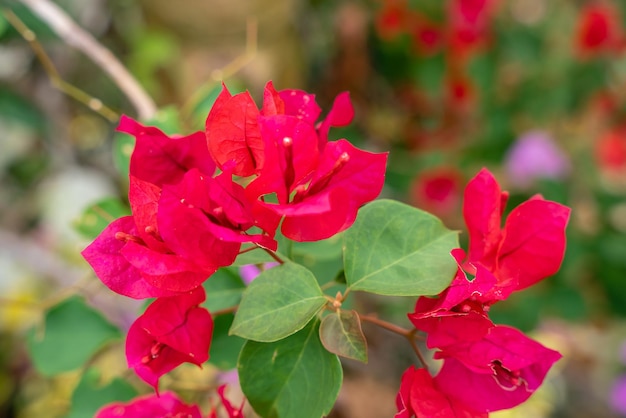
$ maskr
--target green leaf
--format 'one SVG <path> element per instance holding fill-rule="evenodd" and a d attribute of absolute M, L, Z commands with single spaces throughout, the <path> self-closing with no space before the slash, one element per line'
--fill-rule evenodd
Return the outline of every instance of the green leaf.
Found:
<path fill-rule="evenodd" d="M 435 216 L 413 207 L 391 200 L 379 200 L 366 205 L 360 212 L 354 225 L 344 233 L 344 262 L 346 279 L 349 289 L 393 296 L 417 296 L 438 294 L 449 285 L 457 269 L 456 261 L 450 254 L 451 250 L 459 247 L 457 232 L 448 230 Z"/>
<path fill-rule="evenodd" d="M 116 378 L 106 385 L 101 385 L 99 381 L 101 375 L 97 370 L 92 368 L 87 370 L 83 375 L 79 383 L 72 394 L 70 411 L 66 418 L 76 418 L 93 417 L 98 410 L 103 406 L 112 402 L 127 402 L 136 396 L 137 392 L 129 383 L 122 379 Z"/>
<path fill-rule="evenodd" d="M 315 320 L 300 331 L 282 340 L 271 343 L 262 343 L 251 341 L 246 342 L 240 356 L 238 366 L 241 388 L 256 412 L 264 418 L 296 417 L 301 418 L 319 418 L 329 413 L 333 406 L 342 383 L 342 369 L 338 357 L 325 349 L 319 339 L 319 321 Z"/>
<path fill-rule="evenodd" d="M 322 343 L 327 350 L 337 355 L 367 363 L 367 342 L 362 331 L 360 319 L 355 311 L 349 311 L 341 310 L 323 318 L 320 328 L 320 338 Z"/>
<path fill-rule="evenodd" d="M 27 347 L 36 368 L 42 375 L 49 376 L 78 368 L 84 365 L 98 349 L 108 342 L 121 337 L 120 331 L 114 326 L 108 322 L 95 310 L 87 306 L 82 298 L 72 297 L 53 307 L 46 314 L 43 335 L 38 330 L 32 329 L 27 336 Z"/>
<path fill-rule="evenodd" d="M 211 343 L 209 362 L 222 370 L 231 370 L 237 367 L 237 360 L 242 347 L 246 340 L 234 335 L 229 335 L 228 333 L 234 319 L 234 314 L 225 314 L 214 317 L 214 324 L 213 335 Z"/>
<path fill-rule="evenodd" d="M 313 274 L 305 268 L 295 263 L 286 263 L 262 272 L 249 286 L 245 291 L 230 333 L 252 340 L 266 342 L 276 341 L 294 333 L 303 328 L 310 320 L 325 304 L 326 300 Z"/>
<path fill-rule="evenodd" d="M 229 308 L 236 305 L 240 302 L 242 293 L 245 289 L 245 285 L 240 277 L 231 270 L 227 268 L 221 268 L 202 284 L 207 294 L 207 300 L 203 305 L 211 312 Z"/>
<path fill-rule="evenodd" d="M 90 206 L 86 209 L 79 219 L 77 219 L 74 225 L 77 231 L 87 238 L 92 239 L 96 238 L 111 222 L 120 217 L 131 214 L 130 209 L 117 198 L 105 198 Z"/>

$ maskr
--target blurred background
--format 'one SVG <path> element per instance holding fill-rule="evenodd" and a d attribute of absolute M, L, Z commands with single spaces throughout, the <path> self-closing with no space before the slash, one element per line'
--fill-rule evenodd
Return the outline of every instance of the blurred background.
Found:
<path fill-rule="evenodd" d="M 537 193 L 572 207 L 566 256 L 560 273 L 492 308 L 494 322 L 512 324 L 565 355 L 540 390 L 527 404 L 493 417 L 626 417 L 626 0 L 283 0 L 267 1 L 186 0 L 61 0 L 54 2 L 116 56 L 148 92 L 159 110 L 149 118 L 168 133 L 188 133 L 201 128 L 223 78 L 232 92 L 247 89 L 260 103 L 265 82 L 272 79 L 277 89 L 298 88 L 314 93 L 326 112 L 336 94 L 349 90 L 357 112 L 352 125 L 331 132 L 369 150 L 391 151 L 384 196 L 407 202 L 440 216 L 449 228 L 464 230 L 461 203 L 464 185 L 482 167 L 488 167 L 511 194 L 508 210 Z M 77 404 L 103 394 L 102 381 L 110 399 L 124 398 L 131 375 L 125 371 L 120 330 L 131 324 L 138 306 L 110 293 L 91 274 L 79 254 L 90 239 L 89 223 L 98 213 L 84 211 L 96 201 L 108 202 L 106 215 L 120 212 L 127 180 L 118 156 L 129 150 L 114 131 L 117 122 L 53 87 L 49 70 L 14 22 L 22 22 L 33 32 L 61 78 L 117 112 L 137 117 L 137 108 L 103 70 L 20 1 L 2 0 L 0 19 L 0 417 L 87 417 Z M 391 417 L 395 412 L 394 399 L 401 373 L 413 360 L 408 344 L 379 330 L 365 328 L 370 344 L 370 362 L 366 367 L 346 362 L 346 379 L 333 417 Z M 64 302 L 57 315 L 92 315 L 92 306 L 105 315 L 92 320 L 103 330 L 87 365 L 77 370 L 46 368 L 45 352 L 57 352 L 60 346 L 41 346 L 36 338 L 44 323 L 51 330 L 49 310 Z M 358 303 L 404 325 L 415 300 L 372 298 Z M 73 339 L 71 328 L 60 327 L 55 334 L 61 342 Z M 322 259 L 315 268 L 337 268 Z"/>

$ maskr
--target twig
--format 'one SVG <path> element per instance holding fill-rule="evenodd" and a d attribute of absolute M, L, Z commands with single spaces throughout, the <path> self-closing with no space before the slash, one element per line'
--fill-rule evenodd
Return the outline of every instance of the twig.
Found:
<path fill-rule="evenodd" d="M 380 327 L 388 330 L 392 332 L 406 337 L 413 332 L 411 330 L 400 327 L 396 325 L 373 316 L 358 314 L 361 321 L 371 323 Z"/>
<path fill-rule="evenodd" d="M 419 336 L 416 329 L 408 329 L 400 327 L 396 325 L 373 316 L 363 315 L 357 313 L 361 321 L 370 323 L 400 335 L 406 338 L 417 356 L 424 369 L 428 371 L 427 363 L 424 358 L 416 343 L 416 340 L 423 340 L 423 337 Z"/>
<path fill-rule="evenodd" d="M 263 249 L 266 252 L 277 262 L 282 265 L 283 264 L 285 263 L 275 252 L 271 250 L 261 246 L 255 243 L 255 245 L 259 248 Z"/>
<path fill-rule="evenodd" d="M 427 371 L 429 371 L 429 369 L 427 363 L 424 358 L 415 341 L 416 337 L 419 337 L 415 334 L 416 330 L 415 329 L 411 331 L 410 335 L 405 336 L 409 342 L 409 343 L 416 354 L 423 368 Z"/>
<path fill-rule="evenodd" d="M 236 312 L 239 307 L 239 305 L 233 305 L 233 306 L 219 310 L 218 310 L 211 312 L 211 314 L 213 317 L 223 315 L 232 313 Z"/>
<path fill-rule="evenodd" d="M 151 119 L 156 114 L 156 106 L 154 102 L 137 81 L 111 52 L 97 41 L 93 36 L 78 25 L 57 5 L 48 0 L 19 0 L 42 20 L 65 42 L 82 52 L 107 73 L 136 109 L 139 119 L 146 120 Z"/>
<path fill-rule="evenodd" d="M 115 122 L 119 119 L 119 115 L 100 101 L 82 90 L 64 81 L 61 77 L 53 63 L 42 46 L 38 41 L 35 33 L 27 27 L 17 15 L 8 9 L 3 9 L 2 11 L 7 20 L 20 34 L 30 45 L 37 58 L 38 58 L 47 74 L 53 86 L 69 96 L 84 104 L 92 110 L 100 114 L 111 122 Z"/>
<path fill-rule="evenodd" d="M 211 74 L 211 80 L 206 83 L 198 89 L 184 105 L 182 111 L 183 114 L 187 114 L 195 109 L 199 102 L 214 88 L 216 84 L 235 74 L 252 61 L 256 56 L 258 49 L 258 23 L 256 17 L 248 17 L 246 24 L 246 45 L 245 52 L 234 59 L 223 68 L 214 70 Z"/>

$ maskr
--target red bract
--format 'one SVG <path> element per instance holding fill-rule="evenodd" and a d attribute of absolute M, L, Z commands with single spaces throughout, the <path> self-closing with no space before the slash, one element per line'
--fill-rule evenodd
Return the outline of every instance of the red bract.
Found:
<path fill-rule="evenodd" d="M 407 30 L 407 23 L 406 18 L 409 13 L 409 11 L 405 0 L 386 0 L 382 2 L 383 6 L 382 9 L 377 12 L 375 23 L 376 31 L 381 38 L 387 40 L 392 40 Z"/>
<path fill-rule="evenodd" d="M 205 294 L 203 289 L 199 287 L 183 295 L 165 298 L 160 298 L 153 302 L 139 318 L 133 323 L 128 332 L 126 343 L 126 354 L 129 367 L 134 369 L 138 376 L 152 386 L 158 391 L 158 378 L 186 361 L 199 366 L 209 359 L 209 348 L 212 336 L 213 322 L 210 314 L 206 309 L 198 306 L 205 300 Z"/>
<path fill-rule="evenodd" d="M 315 100 L 315 95 L 301 90 L 293 89 L 281 90 L 280 92 L 276 91 L 271 81 L 266 84 L 264 95 L 263 108 L 261 112 L 263 116 L 284 115 L 296 116 L 299 119 L 313 126 L 321 113 L 321 109 L 317 104 Z"/>
<path fill-rule="evenodd" d="M 256 242 L 275 251 L 277 244 L 273 239 L 263 235 L 248 235 L 244 232 L 254 225 L 250 204 L 246 200 L 243 187 L 233 182 L 229 170 L 214 178 L 205 176 L 194 169 L 187 172 L 179 184 L 164 186 L 158 205 L 158 219 L 159 229 L 164 241 L 176 254 L 193 261 L 207 271 L 214 271 L 218 268 L 232 264 L 240 249 L 242 242 Z"/>
<path fill-rule="evenodd" d="M 359 207 L 378 196 L 383 186 L 387 154 L 375 154 L 357 149 L 345 140 L 328 142 L 328 130 L 334 126 L 343 126 L 351 121 L 354 112 L 347 93 L 338 95 L 330 112 L 316 129 L 313 123 L 320 113 L 313 96 L 298 90 L 275 91 L 272 84 L 268 83 L 265 90 L 264 107 L 259 118 L 260 133 L 263 140 L 264 158 L 265 163 L 258 172 L 258 177 L 251 182 L 246 189 L 247 198 L 254 203 L 254 214 L 257 225 L 271 234 L 283 218 L 282 232 L 288 238 L 300 241 L 312 241 L 328 238 L 352 225 Z M 278 203 L 269 203 L 269 195 L 274 195 Z"/>
<path fill-rule="evenodd" d="M 228 418 L 244 418 L 243 411 L 245 400 L 239 408 L 233 407 L 231 403 L 225 396 L 226 385 L 224 384 L 219 387 L 217 391 L 220 398 L 221 404 L 223 408 L 228 415 Z M 208 418 L 217 418 L 217 408 L 213 407 L 211 412 Z"/>
<path fill-rule="evenodd" d="M 176 138 L 169 137 L 160 130 L 154 127 L 145 127 L 129 117 L 123 115 L 118 126 L 117 130 L 135 136 L 136 140 L 135 147 L 130 160 L 130 174 L 142 180 L 159 186 L 180 181 L 185 172 L 192 168 L 197 168 L 205 174 L 211 176 L 215 171 L 215 164 L 211 158 L 206 144 L 206 140 L 202 132 L 196 132 L 188 136 Z"/>
<path fill-rule="evenodd" d="M 284 217 L 282 232 L 286 237 L 299 241 L 313 241 L 328 238 L 352 225 L 360 206 L 376 198 L 382 189 L 387 155 L 383 154 L 375 154 L 357 149 L 344 139 L 327 144 L 315 167 L 311 167 L 309 160 L 296 147 L 298 131 L 297 124 L 273 124 L 278 128 L 271 133 L 275 144 L 282 144 L 274 147 L 284 151 L 274 153 L 280 158 L 271 165 L 272 169 L 263 172 L 248 188 L 252 196 L 261 196 L 272 192 L 272 188 L 266 185 L 287 180 L 288 187 L 277 193 L 279 204 L 274 204 L 258 201 L 257 205 L 261 209 L 257 215 L 262 222 L 268 224 L 275 222 L 277 218 Z M 302 170 L 302 165 L 296 163 L 299 158 L 309 163 L 310 171 Z M 312 137 L 308 135 L 303 141 L 308 141 L 308 149 L 315 150 L 310 141 Z M 312 150 L 308 157 L 315 162 L 315 154 Z M 281 174 L 279 167 L 284 167 Z M 283 127 L 291 128 L 286 131 Z"/>
<path fill-rule="evenodd" d="M 438 389 L 436 383 L 425 369 L 417 369 L 412 366 L 403 374 L 399 392 L 396 398 L 396 402 L 398 413 L 393 417 L 401 418 L 486 418 L 489 414 L 474 412 L 469 409 L 463 404 L 447 396 Z"/>
<path fill-rule="evenodd" d="M 485 299 L 492 291 L 496 283 L 495 277 L 481 265 L 473 281 L 468 281 L 463 271 L 459 268 L 456 276 L 448 288 L 441 293 L 437 298 L 420 297 L 417 302 L 414 313 L 407 315 L 416 328 L 428 333 L 427 344 L 430 349 L 436 347 L 443 348 L 460 342 L 479 341 L 493 325 L 487 314 L 489 306 L 485 304 Z M 453 252 L 459 262 L 464 256 L 462 249 Z"/>
<path fill-rule="evenodd" d="M 438 375 L 434 379 L 437 387 L 449 397 L 477 411 L 487 412 L 511 408 L 527 400 L 541 384 L 550 368 L 562 356 L 557 352 L 547 348 L 513 328 L 505 326 L 495 326 L 480 340 L 452 345 L 435 354 L 435 358 L 444 358 L 444 364 Z"/>
<path fill-rule="evenodd" d="M 621 37 L 619 22 L 619 14 L 616 9 L 605 4 L 595 3 L 590 3 L 581 10 L 577 27 L 576 46 L 579 52 L 583 57 L 603 52 L 607 52 L 618 49 Z"/>
<path fill-rule="evenodd" d="M 336 97 L 330 110 L 325 119 L 316 124 L 316 122 L 321 112 L 321 110 L 315 101 L 315 95 L 299 90 L 292 89 L 286 90 L 276 91 L 271 81 L 266 84 L 265 90 L 263 107 L 261 114 L 267 116 L 282 115 L 293 116 L 317 129 L 318 139 L 318 151 L 322 152 L 328 140 L 328 134 L 331 127 L 339 127 L 348 125 L 352 120 L 354 116 L 354 110 L 348 92 L 342 92 Z"/>
<path fill-rule="evenodd" d="M 196 265 L 171 253 L 166 253 L 150 248 L 140 237 L 132 216 L 127 216 L 112 222 L 81 254 L 89 263 L 100 280 L 112 290 L 120 294 L 133 298 L 140 299 L 154 297 L 170 296 L 197 286 L 204 281 L 209 273 L 203 271 Z"/>
<path fill-rule="evenodd" d="M 264 163 L 263 142 L 260 136 L 258 122 L 259 110 L 247 91 L 242 93 L 232 96 L 224 84 L 223 88 L 206 119 L 206 138 L 210 152 L 217 165 L 222 169 L 227 162 L 234 161 L 233 174 L 240 176 L 249 176 L 254 174 Z"/>
<path fill-rule="evenodd" d="M 449 14 L 448 18 L 451 46 L 455 52 L 465 52 L 475 48 L 484 43 L 488 37 L 488 28 L 490 20 L 495 4 L 495 0 L 452 0 L 449 4 Z"/>
<path fill-rule="evenodd" d="M 458 169 L 447 167 L 439 167 L 421 172 L 414 180 L 410 189 L 412 203 L 416 206 L 433 214 L 439 217 L 444 217 L 451 214 L 458 209 L 461 200 L 462 180 L 462 176 Z"/>
<path fill-rule="evenodd" d="M 475 178 L 470 181 L 465 190 L 463 212 L 469 235 L 469 246 L 468 263 L 464 266 L 471 274 L 479 263 L 492 272 L 498 280 L 496 292 L 498 301 L 505 299 L 511 291 L 523 289 L 557 272 L 563 259 L 565 248 L 565 228 L 569 219 L 570 209 L 560 204 L 536 196 L 520 205 L 511 211 L 503 227 L 501 227 L 502 215 L 508 195 L 502 191 L 491 173 L 483 168 Z"/>
<path fill-rule="evenodd" d="M 130 175 L 129 198 L 133 216 L 119 219 L 110 224 L 81 254 L 88 261 L 102 282 L 117 293 L 134 298 L 140 298 L 171 296 L 179 292 L 185 292 L 198 286 L 220 266 L 214 265 L 202 265 L 189 258 L 174 253 L 161 237 L 157 217 L 158 203 L 161 193 L 160 188 L 142 180 Z"/>
<path fill-rule="evenodd" d="M 95 414 L 95 418 L 202 418 L 201 411 L 197 405 L 190 405 L 184 404 L 173 392 L 167 392 L 160 395 L 148 395 L 136 398 L 130 402 L 126 403 L 118 402 L 112 403 L 103 407 Z"/>

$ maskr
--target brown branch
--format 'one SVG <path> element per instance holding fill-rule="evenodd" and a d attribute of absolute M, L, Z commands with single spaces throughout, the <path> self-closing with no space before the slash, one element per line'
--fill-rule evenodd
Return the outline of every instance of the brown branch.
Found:
<path fill-rule="evenodd" d="M 137 111 L 139 119 L 146 120 L 153 118 L 156 112 L 156 105 L 140 84 L 111 52 L 97 41 L 93 36 L 73 21 L 60 7 L 48 0 L 19 0 L 25 5 L 36 15 L 46 23 L 52 31 L 56 33 L 65 43 L 79 50 L 105 71 L 130 101 Z"/>
<path fill-rule="evenodd" d="M 277 262 L 282 265 L 283 264 L 286 262 L 280 258 L 275 252 L 269 249 L 259 245 L 255 243 L 255 245 L 259 248 L 263 249 L 266 252 Z"/>
<path fill-rule="evenodd" d="M 227 314 L 236 312 L 239 307 L 239 305 L 233 305 L 233 306 L 219 310 L 218 310 L 211 312 L 211 314 L 213 317 Z"/>
<path fill-rule="evenodd" d="M 367 315 L 358 314 L 361 321 L 366 322 L 373 324 L 397 334 L 401 335 L 408 338 L 408 336 L 414 331 L 404 328 L 400 327 L 396 325 L 373 316 Z"/>
<path fill-rule="evenodd" d="M 41 63 L 53 86 L 62 92 L 82 103 L 94 111 L 98 113 L 110 121 L 115 122 L 119 120 L 119 115 L 114 111 L 105 105 L 98 99 L 93 97 L 84 91 L 64 81 L 61 77 L 49 56 L 47 54 L 42 46 L 38 41 L 34 32 L 27 27 L 17 15 L 8 9 L 2 9 L 3 14 L 7 20 L 20 34 L 30 45 L 35 55 Z"/>
<path fill-rule="evenodd" d="M 423 368 L 428 371 L 427 363 L 416 343 L 416 339 L 423 340 L 423 337 L 419 336 L 416 329 L 408 329 L 400 327 L 396 325 L 373 316 L 363 315 L 357 313 L 361 321 L 370 323 L 402 336 L 406 338 L 417 356 Z"/>

